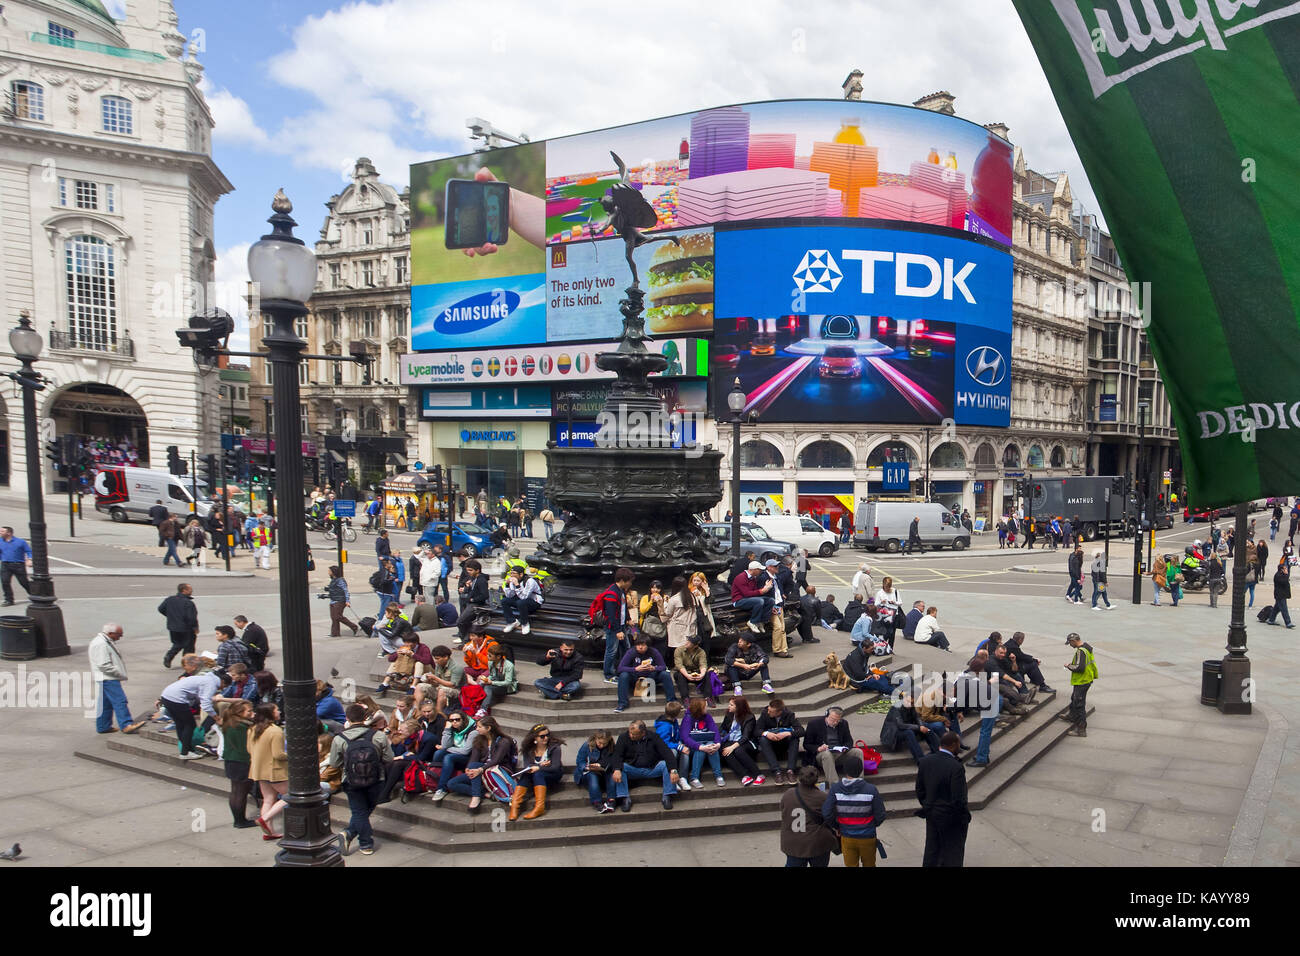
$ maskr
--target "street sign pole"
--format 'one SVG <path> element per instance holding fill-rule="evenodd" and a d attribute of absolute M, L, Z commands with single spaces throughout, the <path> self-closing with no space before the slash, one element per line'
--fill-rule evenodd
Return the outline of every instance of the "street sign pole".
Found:
<path fill-rule="evenodd" d="M 227 481 L 225 473 L 225 454 L 224 450 L 218 458 L 218 479 L 220 486 L 221 497 L 223 512 L 221 516 L 223 529 L 226 536 L 225 561 L 225 570 L 230 573 L 231 567 L 231 555 L 235 539 L 234 528 L 227 525 L 227 516 L 233 517 L 233 510 L 227 506 Z"/>

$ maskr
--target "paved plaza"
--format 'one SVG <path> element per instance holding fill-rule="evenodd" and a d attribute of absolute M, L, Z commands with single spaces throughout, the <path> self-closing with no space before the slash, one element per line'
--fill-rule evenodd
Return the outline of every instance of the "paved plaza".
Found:
<path fill-rule="evenodd" d="M 990 630 L 1023 630 L 1050 683 L 1066 689 L 1064 635 L 1075 629 L 1096 648 L 1101 675 L 1088 700 L 1096 709 L 1086 739 L 1065 738 L 975 816 L 967 845 L 967 865 L 1247 866 L 1300 864 L 1300 698 L 1294 636 L 1247 618 L 1257 697 L 1252 715 L 1228 717 L 1199 703 L 1201 661 L 1222 656 L 1229 613 L 1226 600 L 1211 610 L 1203 593 L 1175 608 L 1130 604 L 1122 567 L 1131 561 L 1131 544 L 1112 542 L 1112 611 L 1096 611 L 1064 602 L 1063 552 L 999 553 L 994 540 L 962 555 L 886 556 L 847 551 L 814 563 L 813 583 L 843 604 L 859 561 L 868 560 L 876 579 L 892 573 L 906 603 L 919 598 L 936 605 L 955 653 L 899 642 L 900 653 L 928 670 L 955 669 Z M 254 832 L 231 829 L 225 799 L 64 755 L 100 745 L 81 707 L 10 707 L 6 702 L 0 746 L 0 846 L 17 841 L 36 865 L 190 865 L 200 856 L 206 864 L 271 865 L 274 848 Z M 131 676 L 125 687 L 135 714 L 144 711 L 177 671 L 164 672 L 160 660 L 167 643 L 156 605 L 183 578 L 193 582 L 203 636 L 238 612 L 266 626 L 274 648 L 280 632 L 275 572 L 252 571 L 250 558 L 237 558 L 235 578 L 218 571 L 161 574 L 150 528 L 91 518 L 81 523 L 74 543 L 62 537 L 51 544 L 53 570 L 74 651 L 72 657 L 24 664 L 24 672 L 86 671 L 86 644 L 106 619 L 126 627 L 121 647 Z M 547 849 L 441 854 L 387 842 L 374 857 L 349 857 L 348 866 L 388 866 L 420 861 L 448 865 L 780 865 L 778 834 L 766 828 L 719 836 L 698 836 Z M 372 643 L 363 638 L 315 638 L 313 644 L 318 677 L 336 668 L 347 678 L 373 658 Z M 924 839 L 924 821 L 899 815 L 880 829 L 892 864 L 919 865 Z M 364 579 L 369 574 L 369 539 L 358 537 L 349 574 L 359 614 L 373 612 Z M 847 651 L 847 634 L 820 630 L 821 646 L 792 648 L 802 668 L 829 650 Z M 1204 526 L 1178 526 L 1161 537 L 1169 549 L 1204 533 Z M 328 633 L 326 604 L 313 601 L 313 635 Z M 406 552 L 415 535 L 394 534 L 394 546 Z M 316 550 L 318 582 L 329 552 Z M 0 669 L 17 677 L 21 666 L 6 661 Z M 773 814 L 781 791 L 772 787 Z M 266 665 L 277 671 L 278 653 Z"/>

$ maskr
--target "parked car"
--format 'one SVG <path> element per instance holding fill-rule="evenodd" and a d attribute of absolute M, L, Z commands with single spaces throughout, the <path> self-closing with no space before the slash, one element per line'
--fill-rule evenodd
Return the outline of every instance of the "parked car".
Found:
<path fill-rule="evenodd" d="M 859 502 L 858 530 L 853 539 L 853 547 L 876 551 L 882 548 L 891 553 L 896 553 L 907 543 L 910 524 L 914 517 L 920 518 L 919 533 L 925 548 L 950 548 L 958 552 L 970 546 L 970 533 L 962 526 L 954 522 L 954 517 L 942 504 L 921 502 L 895 501 L 875 501 L 864 499 Z"/>
<path fill-rule="evenodd" d="M 772 536 L 780 540 L 787 540 L 802 548 L 806 548 L 810 553 L 826 557 L 836 553 L 840 544 L 839 537 L 811 518 L 793 515 L 754 515 L 745 517 L 748 521 L 761 527 Z"/>
<path fill-rule="evenodd" d="M 798 546 L 791 542 L 773 540 L 763 527 L 749 523 L 740 524 L 742 551 L 753 549 L 761 562 L 770 559 L 779 559 L 785 555 L 797 553 Z M 732 543 L 731 524 L 723 522 L 701 524 L 702 529 L 718 539 L 725 549 L 730 550 Z"/>
<path fill-rule="evenodd" d="M 470 522 L 458 521 L 452 523 L 452 552 L 470 557 L 489 554 L 492 547 L 489 537 L 480 527 Z M 430 522 L 425 528 L 418 541 L 419 545 L 445 544 L 447 531 L 447 522 Z"/>

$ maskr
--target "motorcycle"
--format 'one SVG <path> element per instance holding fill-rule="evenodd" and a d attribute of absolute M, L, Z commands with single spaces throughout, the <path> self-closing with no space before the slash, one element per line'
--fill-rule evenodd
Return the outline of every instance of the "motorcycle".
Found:
<path fill-rule="evenodd" d="M 1208 567 L 1191 565 L 1184 563 L 1180 567 L 1180 571 L 1183 577 L 1182 589 L 1186 591 L 1199 591 L 1209 586 L 1209 576 Z M 1212 586 L 1213 592 L 1218 595 L 1224 594 L 1227 589 L 1226 577 L 1215 580 Z"/>

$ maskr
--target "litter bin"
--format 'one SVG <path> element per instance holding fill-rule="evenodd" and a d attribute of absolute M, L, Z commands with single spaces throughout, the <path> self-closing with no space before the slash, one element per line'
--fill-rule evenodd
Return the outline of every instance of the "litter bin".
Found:
<path fill-rule="evenodd" d="M 0 659 L 15 661 L 34 660 L 37 656 L 37 639 L 36 622 L 28 616 L 0 616 Z"/>
<path fill-rule="evenodd" d="M 1202 688 L 1200 701 L 1203 705 L 1214 706 L 1218 705 L 1221 692 L 1222 666 L 1222 659 L 1216 659 L 1203 661 Z"/>

